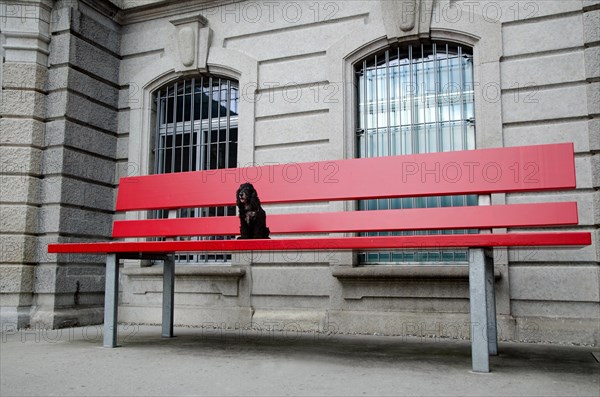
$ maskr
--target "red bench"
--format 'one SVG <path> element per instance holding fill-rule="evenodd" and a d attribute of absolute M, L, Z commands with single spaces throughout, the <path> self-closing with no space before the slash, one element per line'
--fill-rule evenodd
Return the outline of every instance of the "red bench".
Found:
<path fill-rule="evenodd" d="M 163 295 L 163 336 L 173 336 L 174 288 L 174 253 L 254 251 L 414 249 L 460 247 L 469 249 L 469 272 L 473 371 L 489 373 L 489 355 L 497 353 L 496 323 L 493 262 L 485 254 L 484 249 L 492 247 L 557 246 L 581 246 L 591 244 L 591 234 L 587 232 L 513 232 L 514 228 L 574 225 L 578 224 L 577 205 L 573 202 L 499 205 L 371 211 L 355 211 L 356 200 L 402 197 L 478 194 L 489 199 L 489 194 L 548 190 L 574 189 L 576 184 L 573 145 L 569 144 L 547 145 L 330 161 L 121 178 L 116 206 L 116 211 L 137 211 L 234 205 L 236 190 L 241 182 L 251 181 L 257 189 L 263 204 L 347 200 L 350 211 L 339 212 L 268 215 L 267 222 L 273 236 L 271 240 L 193 240 L 175 241 L 174 237 L 229 235 L 240 234 L 238 217 L 193 218 L 177 219 L 170 215 L 169 219 L 123 220 L 114 222 L 113 238 L 166 237 L 166 241 L 127 241 L 49 244 L 49 253 L 84 253 L 107 254 L 104 347 L 114 347 L 117 343 L 117 321 L 119 260 L 129 258 L 158 258 L 164 260 Z M 399 236 L 357 236 L 358 232 L 413 230 L 432 229 L 486 229 L 477 234 L 450 234 Z M 323 233 L 319 237 L 285 238 L 277 236 L 291 233 Z M 510 232 L 490 233 L 492 228 L 510 228 Z M 340 238 L 327 233 L 344 233 Z"/>

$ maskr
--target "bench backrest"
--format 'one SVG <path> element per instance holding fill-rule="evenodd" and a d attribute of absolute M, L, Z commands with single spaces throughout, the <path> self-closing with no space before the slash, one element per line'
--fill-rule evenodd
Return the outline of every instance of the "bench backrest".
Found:
<path fill-rule="evenodd" d="M 129 211 L 188 208 L 235 205 L 235 191 L 241 183 L 251 182 L 255 187 L 263 204 L 350 200 L 471 194 L 482 194 L 571 189 L 576 187 L 573 144 L 544 145 L 344 160 L 286 164 L 121 178 L 116 207 L 116 211 Z M 447 229 L 566 225 L 578 223 L 576 203 L 556 203 L 469 207 L 433 208 L 398 210 L 268 215 L 268 225 L 272 233 L 356 232 L 361 231 Z M 113 230 L 113 238 L 129 237 L 216 235 L 239 234 L 239 220 L 235 217 L 226 217 L 116 221 Z"/>

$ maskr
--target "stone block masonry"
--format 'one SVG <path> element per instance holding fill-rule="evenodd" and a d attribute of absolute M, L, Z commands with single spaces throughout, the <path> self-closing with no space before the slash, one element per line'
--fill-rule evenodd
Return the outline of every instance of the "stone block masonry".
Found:
<path fill-rule="evenodd" d="M 102 322 L 104 278 L 103 258 L 47 255 L 46 248 L 48 242 L 109 238 L 114 208 L 118 107 L 119 41 L 119 26 L 94 6 L 96 2 L 39 0 L 6 6 L 1 19 L 5 61 L 2 70 L 1 162 L 0 177 L 2 204 L 0 230 L 0 306 L 2 323 L 12 323 L 19 327 L 36 326 L 55 328 L 74 325 L 96 324 Z"/>
<path fill-rule="evenodd" d="M 599 1 L 451 2 L 438 0 L 414 2 L 420 6 L 407 11 L 407 2 L 389 0 L 357 1 L 197 1 L 22 0 L 0 3 L 0 81 L 2 88 L 0 128 L 0 322 L 51 328 L 102 323 L 105 258 L 101 256 L 47 255 L 47 243 L 110 239 L 112 221 L 125 215 L 114 214 L 114 196 L 120 176 L 152 173 L 156 110 L 151 94 L 177 80 L 209 75 L 236 81 L 239 86 L 238 165 L 282 163 L 355 157 L 357 121 L 356 72 L 368 57 L 415 42 L 457 43 L 472 48 L 475 144 L 477 148 L 574 142 L 578 189 L 566 192 L 492 195 L 492 204 L 577 201 L 580 221 L 573 229 L 593 232 L 593 244 L 580 250 L 552 249 L 495 250 L 497 309 L 504 339 L 598 344 L 600 195 L 600 134 Z M 444 272 L 464 271 L 463 263 L 359 266 L 351 253 L 302 254 L 296 256 L 277 254 L 234 258 L 232 266 L 197 264 L 177 266 L 175 323 L 197 327 L 209 323 L 224 328 L 242 324 L 325 329 L 325 324 L 336 324 L 336 332 L 434 335 L 452 337 L 468 318 L 467 279 L 444 279 Z M 160 321 L 161 264 L 127 262 L 121 278 L 120 321 L 151 323 Z M 172 22 L 190 19 L 210 30 L 210 39 L 198 43 L 205 70 L 181 68 L 177 27 Z M 342 203 L 306 204 L 315 212 L 349 209 Z M 295 206 L 275 205 L 267 207 L 270 214 L 296 212 Z M 432 272 L 436 277 L 422 278 L 421 272 Z"/>

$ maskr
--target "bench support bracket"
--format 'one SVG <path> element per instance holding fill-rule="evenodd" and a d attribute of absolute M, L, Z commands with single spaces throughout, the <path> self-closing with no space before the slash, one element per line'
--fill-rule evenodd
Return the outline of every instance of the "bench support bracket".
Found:
<path fill-rule="evenodd" d="M 118 307 L 118 293 L 119 271 L 119 257 L 115 254 L 108 254 L 106 265 L 105 288 L 104 323 L 104 335 L 103 346 L 106 348 L 110 348 L 117 347 L 117 333 L 118 329 L 117 325 Z"/>
<path fill-rule="evenodd" d="M 175 273 L 175 264 L 174 255 L 169 255 L 164 261 L 163 286 L 163 296 L 162 319 L 162 337 L 170 338 L 173 337 L 174 307 L 174 295 Z"/>
<path fill-rule="evenodd" d="M 150 255 L 146 256 L 141 254 L 119 255 L 113 253 L 107 255 L 106 267 L 105 286 L 104 327 L 103 347 L 108 348 L 113 348 L 118 346 L 118 306 L 119 284 L 119 264 L 121 259 L 141 259 L 146 258 L 164 261 L 163 290 L 162 329 L 162 337 L 173 337 L 174 301 L 175 265 L 174 255 Z"/>
<path fill-rule="evenodd" d="M 496 355 L 498 350 L 497 347 L 497 337 L 496 320 L 493 259 L 485 254 L 484 249 L 470 249 L 469 277 L 470 299 L 471 323 L 472 367 L 473 372 L 490 372 L 489 365 L 489 355 Z"/>

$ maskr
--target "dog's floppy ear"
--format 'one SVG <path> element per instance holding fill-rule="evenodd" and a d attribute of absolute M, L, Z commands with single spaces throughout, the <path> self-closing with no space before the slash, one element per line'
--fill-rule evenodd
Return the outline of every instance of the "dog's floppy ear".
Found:
<path fill-rule="evenodd" d="M 253 208 L 257 208 L 260 206 L 260 202 L 257 191 L 253 188 L 250 191 L 250 200 L 249 198 L 250 203 Z"/>

